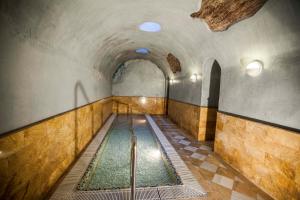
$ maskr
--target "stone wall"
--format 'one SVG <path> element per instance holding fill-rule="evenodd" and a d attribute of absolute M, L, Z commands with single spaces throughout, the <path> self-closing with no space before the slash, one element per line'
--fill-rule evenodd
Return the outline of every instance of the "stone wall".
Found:
<path fill-rule="evenodd" d="M 173 121 L 180 127 L 187 131 L 187 133 L 194 137 L 196 139 L 200 141 L 210 140 L 214 139 L 216 120 L 216 113 L 217 109 L 213 108 L 203 107 L 196 105 L 180 102 L 175 100 L 169 99 L 168 102 L 168 117 Z"/>
<path fill-rule="evenodd" d="M 110 97 L 96 102 L 39 122 L 17 131 L 0 137 L 0 199 L 22 199 L 26 200 L 37 199 L 44 199 L 47 194 L 57 181 L 74 161 L 101 127 L 105 121 L 112 113 L 112 101 Z"/>
<path fill-rule="evenodd" d="M 265 191 L 275 199 L 285 200 L 288 199 L 294 200 L 299 199 L 300 195 L 300 134 L 283 129 L 250 120 L 232 116 L 218 112 L 217 119 L 217 129 L 215 143 L 215 152 L 221 156 L 225 161 L 239 171 L 251 181 Z"/>
<path fill-rule="evenodd" d="M 146 97 L 120 96 L 117 96 L 113 97 L 113 112 L 115 113 L 126 114 L 130 113 L 137 114 L 141 114 L 145 113 L 150 114 L 165 114 L 165 106 L 166 108 L 165 102 L 165 98 L 161 97 Z"/>
<path fill-rule="evenodd" d="M 200 107 L 200 118 L 199 123 L 198 140 L 201 141 L 214 140 L 215 136 L 216 124 L 217 114 L 217 110 L 216 108 L 204 107 Z"/>

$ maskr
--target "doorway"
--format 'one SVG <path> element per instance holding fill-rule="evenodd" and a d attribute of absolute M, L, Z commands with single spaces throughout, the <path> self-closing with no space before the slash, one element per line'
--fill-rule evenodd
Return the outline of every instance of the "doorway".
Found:
<path fill-rule="evenodd" d="M 221 68 L 218 62 L 215 60 L 212 65 L 210 73 L 209 85 L 209 89 L 207 101 L 206 126 L 205 131 L 205 140 L 214 140 L 215 136 L 216 128 L 217 117 L 217 113 L 219 105 L 220 90 L 221 76 Z"/>

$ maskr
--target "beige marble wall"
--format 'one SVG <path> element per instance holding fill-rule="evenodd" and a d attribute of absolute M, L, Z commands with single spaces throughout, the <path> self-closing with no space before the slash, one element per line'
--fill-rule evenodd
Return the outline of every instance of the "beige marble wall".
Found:
<path fill-rule="evenodd" d="M 168 117 L 180 127 L 184 129 L 192 136 L 197 139 L 198 139 L 199 126 L 200 114 L 200 108 L 201 107 L 190 104 L 183 103 L 181 102 L 169 99 L 168 102 Z"/>
<path fill-rule="evenodd" d="M 145 101 L 144 104 L 141 100 L 142 97 L 130 96 L 114 96 L 113 99 L 113 112 L 116 113 L 125 114 L 129 113 L 138 114 L 145 114 L 143 113 L 152 114 L 165 114 L 165 98 L 161 97 L 145 97 Z"/>
<path fill-rule="evenodd" d="M 200 116 L 199 125 L 198 140 L 201 141 L 205 141 L 214 140 L 215 136 L 216 127 L 217 113 L 217 108 L 200 107 Z"/>
<path fill-rule="evenodd" d="M 33 200 L 43 199 L 56 182 L 66 170 L 88 143 L 96 132 L 102 125 L 112 112 L 112 100 L 108 98 L 65 113 L 48 119 L 17 131 L 0 138 L 0 199 L 24 199 Z"/>
<path fill-rule="evenodd" d="M 173 121 L 179 126 L 184 129 L 192 136 L 196 139 L 202 141 L 210 140 L 214 139 L 216 122 L 216 117 L 217 109 L 215 108 L 202 107 L 169 99 L 168 102 L 168 117 Z"/>
<path fill-rule="evenodd" d="M 216 153 L 220 155 L 223 159 L 254 183 L 276 199 L 283 200 L 293 200 L 300 199 L 300 134 L 268 125 L 228 115 L 222 113 L 218 113 L 217 120 L 217 130 L 214 147 Z"/>

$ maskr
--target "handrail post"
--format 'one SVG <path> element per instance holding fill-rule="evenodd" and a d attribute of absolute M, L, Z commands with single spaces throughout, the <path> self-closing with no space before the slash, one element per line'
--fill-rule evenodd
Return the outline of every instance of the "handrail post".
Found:
<path fill-rule="evenodd" d="M 133 135 L 132 138 L 131 155 L 131 200 L 135 200 L 136 181 L 136 156 L 137 158 L 136 153 L 137 149 L 136 144 L 137 146 L 137 141 L 136 136 Z M 133 129 L 132 132 L 133 134 Z"/>

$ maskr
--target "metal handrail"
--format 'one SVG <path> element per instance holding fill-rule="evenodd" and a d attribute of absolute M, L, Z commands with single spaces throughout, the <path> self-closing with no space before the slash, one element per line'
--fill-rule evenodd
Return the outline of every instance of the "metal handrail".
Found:
<path fill-rule="evenodd" d="M 130 129 L 132 137 L 131 138 L 131 178 L 131 200 L 135 200 L 136 188 L 136 167 L 137 149 L 137 139 L 134 133 L 133 123 L 133 119 L 132 112 L 131 110 L 131 124 Z"/>
<path fill-rule="evenodd" d="M 137 144 L 137 140 L 135 135 L 132 135 L 132 139 L 131 144 L 132 142 L 131 151 L 131 200 L 135 200 L 136 183 L 136 164 L 137 150 L 136 146 Z M 134 134 L 133 131 L 132 129 L 132 133 Z"/>

